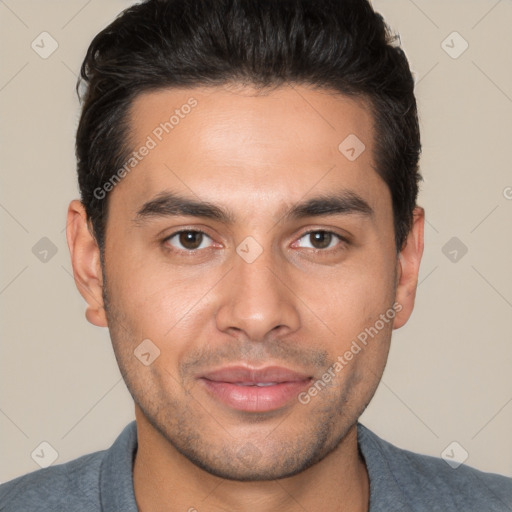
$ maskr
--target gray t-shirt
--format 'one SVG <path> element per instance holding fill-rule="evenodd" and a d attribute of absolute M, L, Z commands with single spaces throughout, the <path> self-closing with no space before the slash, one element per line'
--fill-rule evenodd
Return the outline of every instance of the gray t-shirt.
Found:
<path fill-rule="evenodd" d="M 484 472 L 462 465 L 453 470 L 443 459 L 418 454 L 398 448 L 380 438 L 358 422 L 358 443 L 367 466 L 370 480 L 370 512 L 449 512 L 453 511 L 476 512 L 512 512 L 512 478 Z M 136 421 L 132 421 L 123 431 L 109 449 L 83 456 L 70 462 L 35 471 L 0 485 L 0 511 L 7 512 L 138 512 L 134 495 L 132 475 L 133 462 L 137 447 Z"/>

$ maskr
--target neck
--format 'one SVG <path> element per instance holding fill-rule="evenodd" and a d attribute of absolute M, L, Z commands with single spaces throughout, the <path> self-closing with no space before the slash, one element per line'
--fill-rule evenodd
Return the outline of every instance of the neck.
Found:
<path fill-rule="evenodd" d="M 182 455 L 157 431 L 148 422 L 143 415 L 137 415 L 138 448 L 133 469 L 134 490 L 139 512 L 162 511 L 168 512 L 197 511 L 219 512 L 229 510 L 245 512 L 295 512 L 321 509 L 326 512 L 367 512 L 369 500 L 369 480 L 366 466 L 358 452 L 356 424 L 352 427 L 337 447 L 321 461 L 299 474 L 278 480 L 242 482 L 223 479 L 202 470 Z"/>

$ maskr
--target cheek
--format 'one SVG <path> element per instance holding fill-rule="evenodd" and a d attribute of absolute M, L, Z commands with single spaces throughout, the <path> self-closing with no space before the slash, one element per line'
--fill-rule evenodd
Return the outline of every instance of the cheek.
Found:
<path fill-rule="evenodd" d="M 387 261 L 383 258 L 373 256 L 338 268 L 309 295 L 311 303 L 316 305 L 315 309 L 327 325 L 331 326 L 337 337 L 345 339 L 356 336 L 359 332 L 374 324 L 381 314 L 385 313 L 395 301 L 394 267 L 391 261 Z"/>
<path fill-rule="evenodd" d="M 213 289 L 217 280 L 213 272 L 191 273 L 190 269 L 177 269 L 145 258 L 144 263 L 135 261 L 124 261 L 110 267 L 107 274 L 108 293 L 112 312 L 110 328 L 115 328 L 115 323 L 119 324 L 117 331 L 124 344 L 133 348 L 143 340 L 151 339 L 161 351 L 162 360 L 167 360 L 171 353 L 173 359 L 179 359 L 183 353 L 192 348 L 206 336 L 201 334 L 213 317 L 209 291 Z"/>

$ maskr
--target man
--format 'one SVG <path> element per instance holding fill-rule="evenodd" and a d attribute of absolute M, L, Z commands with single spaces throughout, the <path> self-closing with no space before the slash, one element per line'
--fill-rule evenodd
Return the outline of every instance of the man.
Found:
<path fill-rule="evenodd" d="M 110 449 L 26 475 L 0 486 L 0 508 L 6 511 L 278 511 L 512 511 L 512 479 L 462 466 L 453 470 L 444 461 L 395 448 L 357 422 L 376 390 L 386 363 L 392 330 L 404 325 L 412 312 L 423 245 L 424 210 L 416 205 L 420 142 L 413 80 L 405 56 L 367 0 L 217 0 L 149 0 L 128 9 L 93 40 L 81 70 L 86 92 L 76 141 L 81 199 L 69 205 L 67 235 L 76 283 L 88 305 L 86 318 L 96 326 L 108 327 L 119 367 L 135 403 L 136 422 L 128 425 Z"/>

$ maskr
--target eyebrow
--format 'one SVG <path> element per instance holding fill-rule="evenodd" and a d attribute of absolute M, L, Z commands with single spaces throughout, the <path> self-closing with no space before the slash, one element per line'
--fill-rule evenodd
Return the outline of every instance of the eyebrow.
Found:
<path fill-rule="evenodd" d="M 235 224 L 235 216 L 232 211 L 223 207 L 204 201 L 197 200 L 170 192 L 164 192 L 144 203 L 133 220 L 137 225 L 141 225 L 153 218 L 179 216 L 189 216 L 215 220 L 225 224 Z M 295 220 L 308 217 L 345 214 L 357 214 L 367 217 L 373 216 L 374 211 L 368 203 L 355 192 L 345 190 L 334 194 L 323 194 L 293 205 L 282 215 L 281 220 Z"/>

